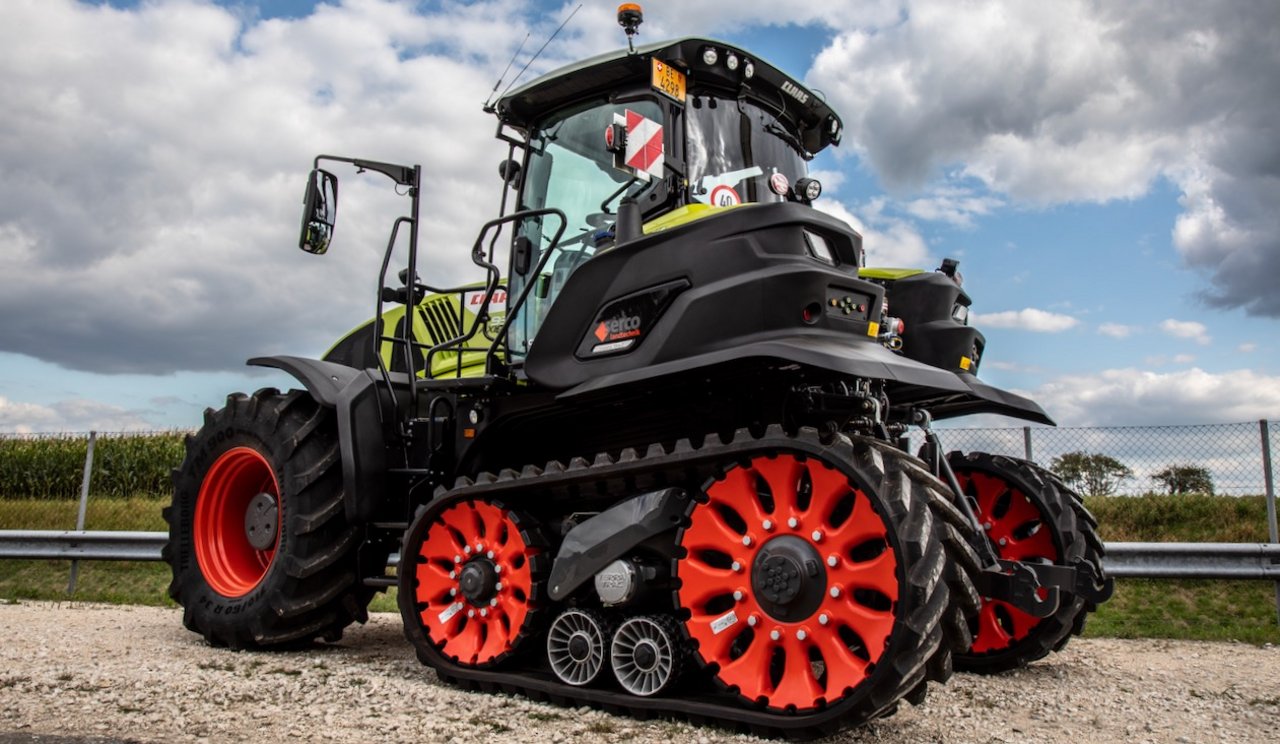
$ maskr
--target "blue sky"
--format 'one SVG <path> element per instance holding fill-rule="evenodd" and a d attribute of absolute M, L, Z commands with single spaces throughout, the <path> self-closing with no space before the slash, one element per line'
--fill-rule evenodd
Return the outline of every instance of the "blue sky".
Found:
<path fill-rule="evenodd" d="M 0 339 L 0 432 L 191 427 L 228 392 L 291 384 L 283 376 L 246 370 L 243 359 L 265 353 L 319 356 L 335 338 L 370 316 L 379 249 L 400 202 L 377 180 L 343 174 L 343 221 L 331 254 L 316 259 L 292 248 L 301 188 L 313 154 L 327 151 L 425 165 L 432 185 L 423 222 L 429 274 L 443 282 L 472 278 L 465 252 L 480 224 L 497 209 L 495 165 L 503 154 L 479 105 L 525 33 L 532 35 L 520 65 L 577 3 L 471 2 L 143 2 L 6 2 L 0 12 Z M 983 379 L 1032 395 L 1064 425 L 1221 422 L 1280 417 L 1279 296 L 1269 290 L 1280 273 L 1280 97 L 1280 58 L 1272 3 L 1122 4 L 1056 3 L 835 2 L 800 6 L 745 0 L 736 4 L 647 2 L 641 41 L 701 34 L 738 43 L 821 91 L 846 120 L 846 140 L 811 163 L 827 187 L 819 204 L 860 229 L 874 264 L 932 268 L 945 256 L 958 257 L 987 346 Z M 587 3 L 532 69 L 537 72 L 624 44 L 611 3 Z"/>

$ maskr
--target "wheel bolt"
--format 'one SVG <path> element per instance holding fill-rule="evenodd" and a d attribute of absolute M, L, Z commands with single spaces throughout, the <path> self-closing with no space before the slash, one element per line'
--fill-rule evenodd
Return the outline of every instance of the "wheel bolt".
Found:
<path fill-rule="evenodd" d="M 814 542 L 820 542 L 822 538 L 822 534 L 821 531 L 816 530 L 812 532 L 811 537 Z"/>
<path fill-rule="evenodd" d="M 450 571 L 449 574 L 449 578 L 452 579 L 456 579 L 456 571 Z"/>
<path fill-rule="evenodd" d="M 807 635 L 805 631 L 802 629 L 797 631 L 796 635 L 797 639 L 802 641 L 806 639 Z"/>
<path fill-rule="evenodd" d="M 839 587 L 835 587 L 833 586 L 830 590 L 830 594 L 832 598 L 837 598 L 841 595 L 841 591 Z"/>
<path fill-rule="evenodd" d="M 983 523 L 983 529 L 986 530 L 990 530 L 992 527 L 992 523 L 988 521 Z"/>
<path fill-rule="evenodd" d="M 771 520 L 765 519 L 767 520 L 763 520 L 762 525 L 763 529 L 767 531 L 771 531 L 774 526 Z"/>
<path fill-rule="evenodd" d="M 776 629 L 770 632 L 770 638 L 775 641 L 780 640 L 781 636 L 781 632 Z"/>
<path fill-rule="evenodd" d="M 752 543 L 752 538 L 748 535 L 749 536 L 743 536 L 742 540 L 742 544 L 749 547 Z"/>
<path fill-rule="evenodd" d="M 734 590 L 733 596 L 735 601 L 742 601 L 744 597 L 744 593 L 740 590 Z"/>
<path fill-rule="evenodd" d="M 738 561 L 734 561 L 731 567 L 732 571 L 736 572 L 740 572 L 742 569 L 741 565 Z"/>
<path fill-rule="evenodd" d="M 476 552 L 478 553 L 482 552 L 483 548 L 481 543 L 477 543 L 475 547 Z"/>
<path fill-rule="evenodd" d="M 462 559 L 460 555 L 455 555 L 454 558 L 454 562 L 457 563 L 461 563 Z"/>
<path fill-rule="evenodd" d="M 488 613 L 488 612 L 487 608 L 481 608 L 480 613 L 481 617 L 487 617 Z"/>
<path fill-rule="evenodd" d="M 492 607 L 496 607 L 498 603 L 498 602 L 497 598 L 491 598 L 489 605 Z"/>
<path fill-rule="evenodd" d="M 828 566 L 833 567 L 833 568 L 837 566 L 839 561 L 838 557 L 834 555 L 828 557 L 827 562 Z"/>
<path fill-rule="evenodd" d="M 486 553 L 486 557 L 491 560 L 495 558 L 495 552 L 491 550 L 490 550 Z"/>
<path fill-rule="evenodd" d="M 502 589 L 502 583 L 500 582 L 496 582 L 495 585 L 494 590 L 497 591 L 501 591 Z"/>
<path fill-rule="evenodd" d="M 750 615 L 747 620 L 748 625 L 752 627 L 756 626 L 758 622 L 758 618 L 754 615 Z"/>
<path fill-rule="evenodd" d="M 470 555 L 472 551 L 470 546 L 464 546 L 464 551 L 463 551 L 465 555 Z"/>
<path fill-rule="evenodd" d="M 467 614 L 468 618 L 474 618 L 475 614 L 475 610 L 468 610 Z"/>
<path fill-rule="evenodd" d="M 493 570 L 494 570 L 495 574 L 500 573 L 503 567 L 499 564 L 494 566 Z"/>
<path fill-rule="evenodd" d="M 787 524 L 789 528 L 794 529 L 798 527 L 799 523 L 795 517 L 788 518 Z"/>
<path fill-rule="evenodd" d="M 829 618 L 827 614 L 824 613 L 819 615 L 818 620 L 820 624 L 826 626 L 829 622 Z"/>
<path fill-rule="evenodd" d="M 1003 546 L 1007 545 L 1007 539 L 1005 538 L 1000 538 L 998 542 L 999 546 Z"/>
<path fill-rule="evenodd" d="M 449 591 L 449 596 L 453 597 L 457 595 L 457 589 L 452 587 Z"/>

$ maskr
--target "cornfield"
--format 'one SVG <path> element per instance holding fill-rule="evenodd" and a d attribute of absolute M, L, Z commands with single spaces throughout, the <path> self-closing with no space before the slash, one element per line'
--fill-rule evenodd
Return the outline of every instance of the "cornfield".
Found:
<path fill-rule="evenodd" d="M 30 499 L 53 500 L 79 498 L 88 439 L 82 434 L 0 437 L 0 499 Z M 184 455 L 184 432 L 143 433 L 101 435 L 96 439 L 90 489 L 94 497 L 123 498 L 167 495 L 171 489 L 170 471 L 180 464 Z"/>

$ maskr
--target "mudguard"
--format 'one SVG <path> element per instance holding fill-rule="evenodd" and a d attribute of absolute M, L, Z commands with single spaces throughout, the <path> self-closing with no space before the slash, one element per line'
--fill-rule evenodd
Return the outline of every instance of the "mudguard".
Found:
<path fill-rule="evenodd" d="M 344 482 L 344 504 L 347 519 L 355 524 L 374 520 L 384 492 L 389 440 L 382 421 L 394 419 L 380 410 L 383 405 L 390 407 L 392 393 L 407 403 L 408 375 L 392 373 L 392 391 L 388 391 L 382 379 L 370 370 L 359 370 L 332 362 L 289 356 L 269 356 L 250 359 L 248 365 L 276 368 L 289 373 L 301 382 L 316 401 L 335 410 L 338 422 L 338 431 Z"/>

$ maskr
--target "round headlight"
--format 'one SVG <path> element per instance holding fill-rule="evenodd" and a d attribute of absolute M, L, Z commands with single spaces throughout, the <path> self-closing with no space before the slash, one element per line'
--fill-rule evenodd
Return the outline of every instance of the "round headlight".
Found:
<path fill-rule="evenodd" d="M 811 202 L 817 199 L 821 195 L 822 189 L 822 185 L 817 179 L 807 178 L 802 178 L 796 184 L 796 191 L 798 195 L 806 201 Z"/>
<path fill-rule="evenodd" d="M 727 68 L 731 71 L 736 71 L 739 66 L 739 59 L 735 54 L 730 53 L 726 55 L 726 60 L 725 60 Z"/>
<path fill-rule="evenodd" d="M 714 48 L 708 47 L 702 51 L 702 59 L 705 65 L 714 65 L 718 60 L 718 54 Z"/>
<path fill-rule="evenodd" d="M 754 64 L 750 61 L 746 61 L 743 70 L 743 74 L 746 79 L 751 79 L 754 75 L 755 71 Z"/>

